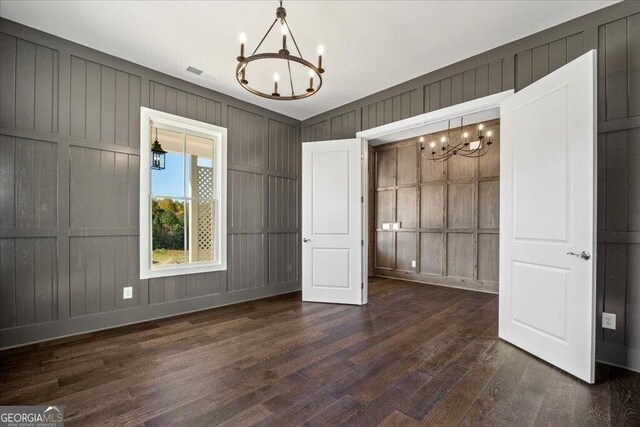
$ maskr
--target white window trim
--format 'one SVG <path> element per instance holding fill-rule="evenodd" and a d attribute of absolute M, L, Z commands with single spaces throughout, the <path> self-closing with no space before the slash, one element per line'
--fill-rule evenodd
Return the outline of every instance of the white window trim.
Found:
<path fill-rule="evenodd" d="M 141 107 L 140 133 L 141 137 L 140 152 L 140 221 L 140 237 L 139 241 L 140 257 L 140 278 L 144 279 L 227 270 L 227 129 L 206 123 L 147 108 Z M 215 154 L 215 184 L 219 202 L 216 208 L 216 223 L 215 244 L 220 256 L 216 261 L 158 267 L 152 269 L 152 236 L 151 205 L 150 201 L 151 195 L 151 123 L 179 128 L 214 140 Z"/>

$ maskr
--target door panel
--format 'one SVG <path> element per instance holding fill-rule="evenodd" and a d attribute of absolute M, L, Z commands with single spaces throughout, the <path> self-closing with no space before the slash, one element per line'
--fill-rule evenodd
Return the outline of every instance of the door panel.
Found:
<path fill-rule="evenodd" d="M 352 267 L 350 260 L 350 250 L 343 248 L 312 248 L 312 265 L 319 266 L 330 266 L 330 268 L 312 268 L 313 275 L 312 280 L 312 288 L 336 288 L 347 289 L 351 287 L 349 271 Z"/>
<path fill-rule="evenodd" d="M 519 189 L 514 195 L 515 238 L 566 241 L 567 225 L 570 220 L 567 216 L 567 209 L 570 198 L 567 185 L 567 149 L 571 135 L 567 134 L 570 106 L 568 96 L 568 86 L 564 85 L 554 91 L 531 97 L 529 102 L 513 111 L 514 128 L 518 130 L 518 134 L 514 141 L 514 179 Z M 544 125 L 538 120 L 531 120 L 535 118 L 544 118 Z"/>
<path fill-rule="evenodd" d="M 348 235 L 350 230 L 349 191 L 349 159 L 350 152 L 346 150 L 338 150 L 340 151 L 312 152 L 311 166 L 312 170 L 312 216 L 311 221 L 313 234 L 341 235 Z M 332 208 L 327 209 L 328 205 Z"/>
<path fill-rule="evenodd" d="M 362 186 L 361 147 L 359 138 L 350 140 L 324 141 L 303 144 L 302 211 L 302 282 L 303 300 L 308 301 L 352 304 L 362 304 L 362 249 Z"/>
<path fill-rule="evenodd" d="M 513 287 L 513 321 L 521 325 L 532 329 L 540 333 L 566 341 L 566 313 L 568 308 L 566 302 L 568 275 L 571 272 L 565 269 L 513 261 L 512 267 Z M 543 310 L 529 310 L 530 305 L 546 308 Z"/>
<path fill-rule="evenodd" d="M 501 105 L 500 256 L 499 336 L 533 354 L 588 382 L 594 382 L 595 350 L 595 159 L 596 127 L 595 102 L 596 92 L 596 51 L 591 51 L 548 75 L 506 99 Z M 589 252 L 590 257 L 575 256 L 583 251 Z"/>

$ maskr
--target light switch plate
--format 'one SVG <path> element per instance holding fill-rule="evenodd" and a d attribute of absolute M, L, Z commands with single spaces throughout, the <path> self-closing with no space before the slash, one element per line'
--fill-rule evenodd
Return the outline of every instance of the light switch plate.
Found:
<path fill-rule="evenodd" d="M 130 286 L 128 287 L 124 287 L 123 290 L 123 299 L 131 299 L 133 296 L 132 287 Z"/>
<path fill-rule="evenodd" d="M 602 326 L 603 328 L 615 330 L 616 328 L 616 314 L 603 312 L 602 315 Z"/>
<path fill-rule="evenodd" d="M 412 263 L 411 264 L 414 269 L 416 266 L 416 260 L 412 260 Z"/>
<path fill-rule="evenodd" d="M 383 223 L 382 225 L 382 229 L 385 230 L 387 230 L 391 229 L 391 224 L 389 223 Z"/>
<path fill-rule="evenodd" d="M 399 230 L 400 227 L 400 223 L 396 223 L 398 222 L 394 223 L 393 224 L 393 230 Z"/>

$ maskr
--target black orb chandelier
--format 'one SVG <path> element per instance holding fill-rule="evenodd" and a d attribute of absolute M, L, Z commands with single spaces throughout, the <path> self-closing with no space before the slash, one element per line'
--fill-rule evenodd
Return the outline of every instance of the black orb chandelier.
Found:
<path fill-rule="evenodd" d="M 240 56 L 237 57 L 238 63 L 236 70 L 236 77 L 241 86 L 253 94 L 266 98 L 276 100 L 296 100 L 308 97 L 316 93 L 322 87 L 322 75 L 325 71 L 322 67 L 322 56 L 325 50 L 321 44 L 318 48 L 318 66 L 313 64 L 304 58 L 300 50 L 286 18 L 286 11 L 280 0 L 280 5 L 277 9 L 275 19 L 251 55 L 245 57 L 246 33 L 240 34 Z M 274 60 L 272 59 L 286 61 L 290 88 L 285 89 L 280 93 L 278 85 L 280 78 L 278 73 L 273 74 L 274 86 L 272 93 L 264 92 L 250 85 L 250 79 L 249 64 L 262 60 Z M 281 25 L 282 41 L 281 49 L 277 52 L 268 52 L 258 53 L 258 51 L 269 34 L 279 21 Z M 307 69 L 309 78 L 308 85 L 296 92 L 291 71 L 291 61 L 299 64 Z M 291 36 L 297 55 L 289 50 L 287 42 L 287 35 Z"/>
<path fill-rule="evenodd" d="M 477 128 L 475 137 L 468 131 L 464 131 L 463 126 L 463 118 L 460 118 L 460 129 L 459 127 L 460 142 L 456 144 L 451 144 L 451 120 L 448 121 L 447 134 L 442 136 L 439 141 L 434 140 L 429 143 L 430 152 L 430 156 L 424 155 L 426 149 L 424 137 L 419 137 L 420 148 L 423 158 L 437 162 L 444 162 L 455 156 L 477 158 L 486 155 L 492 142 L 492 131 L 484 132 L 484 124 L 479 124 Z"/>

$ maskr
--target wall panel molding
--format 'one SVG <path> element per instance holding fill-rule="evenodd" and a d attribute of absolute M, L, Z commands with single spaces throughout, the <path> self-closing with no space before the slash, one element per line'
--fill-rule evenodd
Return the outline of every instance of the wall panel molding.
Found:
<path fill-rule="evenodd" d="M 640 180 L 640 141 L 637 136 L 640 124 L 640 7 L 640 2 L 625 1 L 450 65 L 307 119 L 302 124 L 306 131 L 316 124 L 324 124 L 324 135 L 330 135 L 332 119 L 352 110 L 364 111 L 372 104 L 383 103 L 400 94 L 415 90 L 424 97 L 423 110 L 413 115 L 468 99 L 471 92 L 471 70 L 475 70 L 476 96 L 484 92 L 485 65 L 497 89 L 498 64 L 501 63 L 501 90 L 520 89 L 547 74 L 578 55 L 591 49 L 598 49 L 598 246 L 601 253 L 598 257 L 598 325 L 605 305 L 624 318 L 617 335 L 605 334 L 599 328 L 598 356 L 600 360 L 625 366 L 638 366 L 638 340 L 627 338 L 640 336 L 639 323 L 630 321 L 631 313 L 640 311 L 637 299 L 629 299 L 639 293 L 640 281 L 637 274 L 627 274 L 622 264 L 606 263 L 605 248 L 612 245 L 632 246 L 638 244 L 640 191 L 637 187 Z M 489 178 L 497 166 L 497 158 L 481 167 L 481 176 Z M 422 181 L 433 182 L 443 170 L 422 170 Z M 379 241 L 377 251 L 395 252 L 394 240 Z M 375 273 L 389 275 L 389 257 L 385 255 Z M 639 265 L 638 251 L 628 251 L 630 259 L 625 265 Z M 411 279 L 416 273 L 397 272 L 398 277 Z M 491 270 L 478 270 L 478 277 L 493 274 Z M 434 242 L 428 233 L 435 230 L 424 230 L 422 238 Z M 478 190 L 479 200 L 484 200 L 486 187 Z M 605 277 L 619 277 L 614 287 L 612 279 L 605 280 Z M 371 235 L 384 236 L 384 232 L 370 231 Z M 329 139 L 317 133 L 315 140 Z M 425 277 L 423 281 L 434 281 L 433 277 Z M 491 237 L 482 237 L 488 245 Z M 622 309 L 632 304 L 633 310 Z M 478 221 L 488 221 L 481 215 Z"/>
<path fill-rule="evenodd" d="M 428 73 L 397 85 L 304 120 L 302 124 L 305 131 L 305 141 L 318 140 L 309 138 L 306 129 L 315 124 L 325 123 L 329 136 L 331 132 L 329 124 L 332 118 L 353 110 L 361 109 L 370 104 L 380 102 L 411 90 L 422 92 L 424 87 L 468 71 L 498 61 L 502 61 L 502 90 L 507 90 L 515 87 L 515 58 L 518 53 L 562 39 L 571 38 L 579 33 L 583 33 L 583 51 L 597 47 L 597 28 L 601 25 L 624 18 L 633 16 L 632 23 L 638 18 L 633 15 L 640 13 L 640 5 L 636 2 L 626 1 L 603 9 L 496 48 Z M 424 110 L 412 114 L 416 115 L 429 110 Z M 631 32 L 632 40 L 637 33 Z M 576 47 L 572 43 L 571 50 Z M 426 99 L 423 105 L 428 105 Z M 322 139 L 329 139 L 328 136 Z"/>
<path fill-rule="evenodd" d="M 373 225 L 375 233 L 370 245 L 375 248 L 372 269 L 372 274 L 495 293 L 498 289 L 499 167 L 498 163 L 500 144 L 499 120 L 485 123 L 486 129 L 494 132 L 494 141 L 488 154 L 478 159 L 453 158 L 443 163 L 436 163 L 422 157 L 416 138 L 380 146 L 373 148 L 374 184 L 374 204 Z M 400 222 L 400 229 L 396 231 L 383 230 L 382 225 L 386 222 Z M 426 141 L 437 140 L 444 134 L 440 133 L 425 136 Z M 411 266 L 411 261 L 416 261 L 416 267 Z"/>
<path fill-rule="evenodd" d="M 79 334 L 89 331 L 96 331 L 146 321 L 150 321 L 176 315 L 258 299 L 281 294 L 294 292 L 300 289 L 298 281 L 279 285 L 233 292 L 214 293 L 203 297 L 178 299 L 162 298 L 168 301 L 151 304 L 143 311 L 139 309 L 125 309 L 70 319 L 66 321 L 56 321 L 10 329 L 0 330 L 0 337 L 2 338 L 3 348 L 9 348 L 23 345 L 25 336 L 30 337 L 30 342 L 48 341 L 52 337 L 62 337 Z"/>
<path fill-rule="evenodd" d="M 38 78 L 42 88 L 52 88 L 52 98 L 42 96 L 37 107 L 21 97 L 20 104 L 10 105 L 4 96 L 0 108 L 0 133 L 5 136 L 53 143 L 57 151 L 57 188 L 70 189 L 70 149 L 91 149 L 134 157 L 138 154 L 130 136 L 121 146 L 124 127 L 114 127 L 112 140 L 111 127 L 100 130 L 96 138 L 70 137 L 72 56 L 114 70 L 113 86 L 109 69 L 100 85 L 100 102 L 109 106 L 124 93 L 123 73 L 127 75 L 130 90 L 132 75 L 140 78 L 140 105 L 149 106 L 158 84 L 170 89 L 187 94 L 212 102 L 215 119 L 224 126 L 228 125 L 230 107 L 260 116 L 263 135 L 271 135 L 270 122 L 283 123 L 295 130 L 297 142 L 353 137 L 354 133 L 368 126 L 371 105 L 382 106 L 382 112 L 389 106 L 393 120 L 394 99 L 399 97 L 402 115 L 402 94 L 411 93 L 411 116 L 425 112 L 431 104 L 431 94 L 438 94 L 445 103 L 482 95 L 485 90 L 496 90 L 500 73 L 502 90 L 519 87 L 542 76 L 563 62 L 562 50 L 570 58 L 569 52 L 599 48 L 599 206 L 598 246 L 602 251 L 598 264 L 598 317 L 605 306 L 625 317 L 624 328 L 615 335 L 603 335 L 597 350 L 601 360 L 619 364 L 630 363 L 621 354 L 638 354 L 636 319 L 629 316 L 637 310 L 621 309 L 635 303 L 640 287 L 638 276 L 629 266 L 639 265 L 635 246 L 638 242 L 637 206 L 638 159 L 639 79 L 640 42 L 639 38 L 640 2 L 625 1 L 466 59 L 300 122 L 193 84 L 4 19 L 0 20 L 0 89 L 28 91 L 35 86 L 33 79 Z M 245 251 L 253 251 L 248 242 L 260 239 L 262 265 L 247 282 L 248 287 L 261 282 L 262 287 L 229 292 L 227 276 L 210 278 L 203 294 L 200 279 L 187 279 L 187 286 L 196 290 L 195 296 L 178 300 L 171 285 L 140 281 L 139 286 L 139 306 L 70 319 L 70 239 L 121 237 L 118 232 L 134 232 L 134 228 L 71 228 L 69 191 L 58 191 L 55 227 L 23 228 L 0 226 L 2 242 L 33 238 L 55 238 L 57 289 L 53 290 L 57 319 L 23 326 L 0 329 L 0 347 L 134 322 L 289 291 L 299 286 L 299 281 L 270 285 L 288 279 L 286 266 L 271 264 L 279 258 L 271 256 L 270 247 L 287 254 L 286 240 L 269 242 L 273 233 L 296 234 L 295 228 L 268 228 L 269 180 L 271 176 L 299 180 L 300 149 L 291 160 L 299 166 L 295 171 L 281 165 L 273 166 L 274 159 L 264 156 L 262 165 L 256 166 L 247 161 L 229 169 L 263 176 L 262 227 L 248 227 L 237 231 L 248 236 Z M 383 251 L 393 251 L 394 259 L 375 259 L 381 274 L 395 267 L 396 238 L 381 238 L 390 232 L 376 232 Z M 626 271 L 605 259 L 609 248 L 627 248 Z M 494 162 L 478 166 L 478 172 L 487 182 L 496 178 Z M 421 188 L 436 181 L 433 176 L 442 171 L 420 170 Z M 37 68 L 32 80 L 31 73 L 16 74 L 19 56 L 20 67 L 32 59 Z M 495 234 L 493 230 L 480 229 L 473 245 L 483 240 L 489 245 Z M 107 122 L 121 122 L 125 119 L 106 109 L 99 117 Z M 424 227 L 416 241 L 416 254 L 424 237 L 437 230 Z M 624 287 L 609 289 L 612 277 L 624 277 Z M 480 204 L 487 194 L 478 181 L 475 196 Z M 14 108 L 33 111 L 16 122 Z M 492 270 L 478 269 L 477 278 L 491 277 Z M 627 163 L 614 151 L 624 145 Z M 615 213 L 612 203 L 624 205 L 623 212 Z M 478 213 L 478 224 L 493 220 Z M 409 279 L 416 274 L 398 271 L 397 275 Z M 442 272 L 446 267 L 445 250 L 440 261 Z M 9 264 L 4 253 L 0 255 L 0 265 Z M 300 249 L 297 241 L 296 262 L 300 266 Z M 20 86 L 11 87 L 17 76 L 21 78 Z M 242 280 L 233 279 L 233 287 L 242 286 Z M 4 186 L 1 197 L 10 193 Z M 448 203 L 446 192 L 443 202 L 445 209 Z M 448 233 L 439 233 L 442 242 Z M 626 185 L 615 186 L 626 178 Z M 75 236 L 86 232 L 87 237 Z"/>
<path fill-rule="evenodd" d="M 3 95 L 0 116 L 0 195 L 2 215 L 0 222 L 0 294 L 5 305 L 18 308 L 4 312 L 0 322 L 0 348 L 206 308 L 297 290 L 300 286 L 299 205 L 300 149 L 300 121 L 12 22 L 0 18 L 0 85 Z M 138 269 L 139 127 L 139 106 L 149 107 L 229 128 L 229 271 L 140 281 Z M 29 93 L 46 88 L 47 93 L 28 103 L 32 96 L 5 97 L 5 93 Z M 134 299 L 123 300 L 122 287 L 133 286 Z M 269 225 L 269 200 L 278 200 L 276 205 Z M 15 72 L 30 63 L 32 72 Z M 288 183 L 269 188 L 269 181 Z"/>
<path fill-rule="evenodd" d="M 59 105 L 58 101 L 59 53 L 57 49 L 8 34 L 4 31 L 0 31 L 0 47 L 3 51 L 3 59 L 0 66 L 0 91 L 3 95 L 0 107 L 0 125 L 13 128 L 58 133 L 58 127 Z"/>

